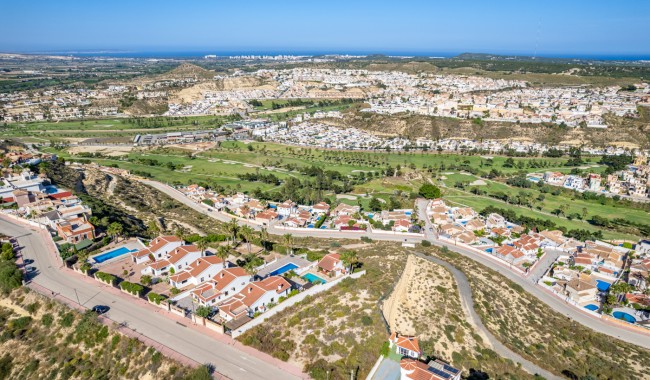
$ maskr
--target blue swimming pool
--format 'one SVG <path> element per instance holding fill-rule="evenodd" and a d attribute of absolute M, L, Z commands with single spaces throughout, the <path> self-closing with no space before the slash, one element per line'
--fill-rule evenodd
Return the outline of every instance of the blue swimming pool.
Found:
<path fill-rule="evenodd" d="M 585 308 L 592 311 L 597 311 L 599 308 L 600 307 L 594 304 L 589 304 L 583 307 Z"/>
<path fill-rule="evenodd" d="M 97 263 L 101 263 L 125 254 L 137 251 L 137 249 L 129 250 L 129 249 L 125 247 L 121 247 L 116 249 L 115 249 L 94 257 L 93 256 L 93 260 Z"/>
<path fill-rule="evenodd" d="M 615 318 L 623 320 L 630 323 L 634 323 L 636 322 L 636 318 L 629 314 L 621 311 L 614 311 L 612 314 Z"/>
<path fill-rule="evenodd" d="M 487 248 L 485 251 L 489 253 L 492 253 L 493 252 L 493 248 Z"/>
<path fill-rule="evenodd" d="M 321 283 L 325 283 L 326 281 L 319 277 L 311 273 L 308 273 L 302 277 L 304 279 L 314 284 Z"/>
<path fill-rule="evenodd" d="M 279 275 L 284 273 L 298 268 L 298 266 L 292 263 L 288 263 L 277 269 L 269 273 L 269 276 Z"/>

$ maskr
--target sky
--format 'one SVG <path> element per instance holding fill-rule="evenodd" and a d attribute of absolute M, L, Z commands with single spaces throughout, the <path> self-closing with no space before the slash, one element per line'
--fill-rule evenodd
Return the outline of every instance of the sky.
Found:
<path fill-rule="evenodd" d="M 224 1 L 220 0 L 140 0 L 82 1 L 56 0 L 21 1 L 5 1 L 0 7 L 0 52 L 11 52 L 106 50 L 133 51 L 186 51 L 225 52 L 348 53 L 421 54 L 475 52 L 501 54 L 564 56 L 612 55 L 650 55 L 650 0 L 606 0 L 482 1 L 346 0 L 313 1 L 309 0 Z"/>

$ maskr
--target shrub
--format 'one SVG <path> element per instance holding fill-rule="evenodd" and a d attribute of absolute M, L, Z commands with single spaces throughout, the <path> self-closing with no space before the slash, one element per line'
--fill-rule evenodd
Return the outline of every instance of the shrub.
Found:
<path fill-rule="evenodd" d="M 132 283 L 127 281 L 124 281 L 120 283 L 120 288 L 125 291 L 133 295 L 137 295 L 137 296 L 141 295 L 141 294 L 144 289 L 145 288 L 141 285 L 136 283 Z"/>
<path fill-rule="evenodd" d="M 11 261 L 4 261 L 0 263 L 0 292 L 4 293 L 8 293 L 17 288 L 21 286 L 22 282 L 22 273 L 16 266 L 15 262 Z"/>
<path fill-rule="evenodd" d="M 171 287 L 170 293 L 173 295 L 177 295 L 181 292 L 179 288 L 173 287 L 172 289 Z"/>
<path fill-rule="evenodd" d="M 162 295 L 153 292 L 149 292 L 147 296 L 149 301 L 154 303 L 158 305 L 160 305 L 160 303 L 166 299 L 166 297 Z"/>
<path fill-rule="evenodd" d="M 423 240 L 421 243 L 422 247 L 430 247 L 432 245 L 430 241 L 426 240 Z"/>
<path fill-rule="evenodd" d="M 43 315 L 41 319 L 42 324 L 46 327 L 50 327 L 52 325 L 54 318 L 51 313 L 47 313 Z"/>
<path fill-rule="evenodd" d="M 152 281 L 152 277 L 149 275 L 145 275 L 141 276 L 140 282 L 144 285 L 151 285 Z"/>
<path fill-rule="evenodd" d="M 83 262 L 85 263 L 81 264 L 79 269 L 84 273 L 87 273 L 92 267 L 93 266 L 89 263 L 87 262 Z"/>
<path fill-rule="evenodd" d="M 110 284 L 113 285 L 116 279 L 116 276 L 113 275 L 108 273 L 102 272 L 96 272 L 94 277 L 102 281 Z"/>
<path fill-rule="evenodd" d="M 63 327 L 70 327 L 74 321 L 75 317 L 73 313 L 72 312 L 68 312 L 68 313 L 63 314 L 59 322 Z"/>

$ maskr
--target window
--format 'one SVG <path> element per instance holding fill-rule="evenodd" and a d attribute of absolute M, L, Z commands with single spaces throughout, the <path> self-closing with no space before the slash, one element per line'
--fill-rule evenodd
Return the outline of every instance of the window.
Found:
<path fill-rule="evenodd" d="M 204 277 L 201 277 L 200 280 L 200 282 L 203 282 L 204 281 Z"/>

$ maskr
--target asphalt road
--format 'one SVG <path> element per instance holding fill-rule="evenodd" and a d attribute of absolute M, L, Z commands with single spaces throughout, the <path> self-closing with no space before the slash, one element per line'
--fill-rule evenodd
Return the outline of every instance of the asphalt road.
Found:
<path fill-rule="evenodd" d="M 89 308 L 98 304 L 110 306 L 110 310 L 106 316 L 118 323 L 124 323 L 130 328 L 200 363 L 209 363 L 215 366 L 216 371 L 234 379 L 274 379 L 281 380 L 298 378 L 260 359 L 243 352 L 227 344 L 205 335 L 199 331 L 186 327 L 163 315 L 153 312 L 135 300 L 132 301 L 120 295 L 107 292 L 106 287 L 88 282 L 61 269 L 61 263 L 51 255 L 44 239 L 38 232 L 0 218 L 0 232 L 10 236 L 17 236 L 23 258 L 34 260 L 33 266 L 37 271 L 33 277 L 32 281 L 63 296 L 76 301 Z M 188 319 L 188 325 L 192 322 Z"/>
<path fill-rule="evenodd" d="M 541 375 L 547 379 L 561 379 L 561 378 L 525 359 L 504 345 L 485 327 L 479 316 L 474 309 L 474 302 L 470 285 L 468 280 L 464 273 L 445 261 L 418 253 L 415 255 L 426 260 L 433 262 L 444 267 L 450 271 L 454 277 L 457 284 L 462 306 L 468 320 L 474 326 L 481 336 L 486 338 L 494 351 L 504 358 L 509 359 L 516 363 L 520 363 L 523 369 L 532 374 L 537 374 Z"/>
<path fill-rule="evenodd" d="M 617 324 L 609 323 L 595 316 L 581 311 L 537 285 L 534 278 L 524 278 L 509 269 L 508 264 L 481 256 L 469 249 L 439 240 L 435 233 L 428 230 L 432 225 L 426 216 L 426 210 L 427 200 L 421 199 L 417 202 L 419 220 L 425 220 L 425 238 L 438 246 L 445 246 L 452 251 L 456 252 L 496 271 L 518 284 L 535 297 L 556 311 L 593 330 L 645 348 L 650 349 L 650 335 Z M 418 244 L 423 238 L 418 238 L 378 233 L 367 233 L 335 231 L 312 229 L 304 229 L 304 231 L 288 230 L 280 229 L 272 226 L 267 229 L 270 234 L 280 235 L 290 233 L 294 236 L 301 237 L 342 238 L 358 239 L 362 236 L 368 236 L 374 240 L 395 241 L 406 241 Z M 178 201 L 198 211 L 224 222 L 230 221 L 231 217 L 218 212 L 209 212 L 206 205 L 194 202 L 175 189 L 155 181 L 144 180 L 142 182 L 163 192 Z M 250 224 L 252 228 L 261 229 L 258 225 Z M 541 262 L 538 271 L 542 267 Z"/>
<path fill-rule="evenodd" d="M 535 279 L 531 278 L 524 278 L 509 269 L 507 264 L 491 260 L 483 256 L 477 254 L 466 248 L 446 243 L 436 239 L 428 230 L 431 225 L 430 221 L 422 214 L 426 208 L 426 201 L 420 200 L 418 206 L 421 220 L 426 220 L 426 232 L 427 238 L 434 244 L 441 246 L 447 246 L 450 250 L 472 259 L 473 260 L 498 272 L 521 286 L 529 293 L 559 313 L 565 315 L 577 322 L 596 331 L 648 349 L 650 349 L 650 335 L 645 334 L 616 324 L 612 324 L 590 314 L 582 312 L 558 297 L 546 291 L 535 283 Z"/>

